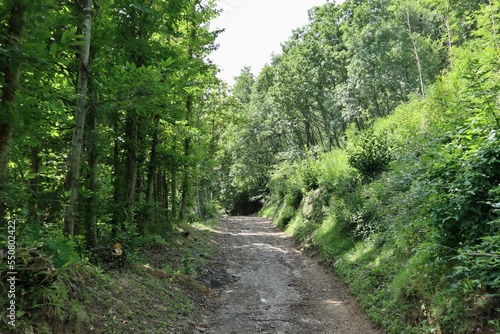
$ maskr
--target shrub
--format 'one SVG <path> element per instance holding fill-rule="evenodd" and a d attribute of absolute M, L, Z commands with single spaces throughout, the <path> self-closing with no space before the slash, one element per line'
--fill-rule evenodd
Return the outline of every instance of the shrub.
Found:
<path fill-rule="evenodd" d="M 365 176 L 369 178 L 373 178 L 385 170 L 386 170 L 389 164 L 392 159 L 391 154 L 391 147 L 386 138 L 386 134 L 376 134 L 371 128 L 362 133 L 358 143 L 355 147 L 350 149 L 349 154 L 349 164 L 361 172 Z"/>
<path fill-rule="evenodd" d="M 485 133 L 479 129 L 473 128 L 463 130 L 444 148 L 442 157 L 430 167 L 429 174 L 431 188 L 427 200 L 427 209 L 433 218 L 434 223 L 440 233 L 440 242 L 447 247 L 457 248 L 460 243 L 469 244 L 476 244 L 483 236 L 498 233 L 498 224 L 491 224 L 499 215 L 491 205 L 500 202 L 500 198 L 494 187 L 500 185 L 500 142 L 496 131 Z"/>
<path fill-rule="evenodd" d="M 349 156 L 346 150 L 337 149 L 330 152 L 323 154 L 320 159 L 321 164 L 319 168 L 318 183 L 319 187 L 330 193 L 341 194 L 349 191 L 349 189 L 353 189 L 359 182 L 359 173 L 349 163 Z"/>

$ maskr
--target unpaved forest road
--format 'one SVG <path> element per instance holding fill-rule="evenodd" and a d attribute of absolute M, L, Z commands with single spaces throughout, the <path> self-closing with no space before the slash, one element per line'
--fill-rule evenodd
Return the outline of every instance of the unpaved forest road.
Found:
<path fill-rule="evenodd" d="M 218 243 L 219 251 L 213 262 L 212 273 L 218 272 L 219 281 L 212 297 L 208 299 L 202 319 L 202 325 L 196 329 L 194 333 L 227 334 L 253 334 L 257 333 L 290 334 L 302 333 L 311 334 L 321 333 L 358 334 L 379 333 L 359 310 L 340 281 L 328 270 L 296 249 L 293 239 L 265 219 L 256 217 L 231 217 L 222 219 L 213 238 L 214 242 Z"/>

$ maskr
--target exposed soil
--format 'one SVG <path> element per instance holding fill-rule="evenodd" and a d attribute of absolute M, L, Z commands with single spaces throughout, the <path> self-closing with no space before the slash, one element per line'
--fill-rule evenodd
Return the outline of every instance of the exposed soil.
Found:
<path fill-rule="evenodd" d="M 217 244 L 218 250 L 214 255 L 213 264 L 198 278 L 212 288 L 211 296 L 207 298 L 200 325 L 196 326 L 195 333 L 227 334 L 263 333 L 286 334 L 305 333 L 309 334 L 322 333 L 363 334 L 380 333 L 359 309 L 347 289 L 331 271 L 318 263 L 316 259 L 309 257 L 298 250 L 293 239 L 265 219 L 256 217 L 231 217 L 222 219 L 210 241 Z"/>

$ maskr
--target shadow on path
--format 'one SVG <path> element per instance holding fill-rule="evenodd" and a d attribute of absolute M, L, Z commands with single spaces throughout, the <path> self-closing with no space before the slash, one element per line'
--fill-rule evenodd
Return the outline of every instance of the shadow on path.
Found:
<path fill-rule="evenodd" d="M 214 260 L 212 269 L 221 273 L 224 281 L 217 284 L 210 284 L 214 289 L 203 318 L 204 325 L 194 331 L 196 333 L 228 334 L 273 333 L 293 334 L 302 333 L 312 334 L 343 333 L 369 334 L 378 332 L 360 311 L 342 283 L 331 272 L 297 250 L 292 239 L 266 219 L 255 217 L 231 217 L 222 219 L 212 239 L 218 244 L 219 251 Z"/>

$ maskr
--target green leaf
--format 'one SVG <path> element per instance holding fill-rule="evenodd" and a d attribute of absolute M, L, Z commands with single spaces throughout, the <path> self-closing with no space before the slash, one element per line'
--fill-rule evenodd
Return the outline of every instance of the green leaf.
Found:
<path fill-rule="evenodd" d="M 56 56 L 57 53 L 59 48 L 57 43 L 55 42 L 53 42 L 50 47 L 50 53 L 52 56 Z"/>
<path fill-rule="evenodd" d="M 64 31 L 62 35 L 62 37 L 61 39 L 63 44 L 68 44 L 68 42 L 70 42 L 73 37 L 73 33 L 69 31 Z"/>
<path fill-rule="evenodd" d="M 35 179 L 38 175 L 37 173 L 28 173 L 25 177 L 26 180 L 31 180 Z"/>

